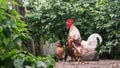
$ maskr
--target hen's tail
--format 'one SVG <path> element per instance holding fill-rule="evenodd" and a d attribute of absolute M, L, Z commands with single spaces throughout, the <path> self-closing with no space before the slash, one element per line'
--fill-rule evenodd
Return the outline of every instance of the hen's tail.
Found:
<path fill-rule="evenodd" d="M 97 46 L 99 42 L 100 45 L 102 42 L 102 37 L 97 33 L 93 33 L 95 34 L 90 35 L 87 40 L 88 44 L 89 42 L 89 47 L 93 48 L 94 50 Z M 98 42 L 98 40 L 99 40 L 99 41 Z"/>

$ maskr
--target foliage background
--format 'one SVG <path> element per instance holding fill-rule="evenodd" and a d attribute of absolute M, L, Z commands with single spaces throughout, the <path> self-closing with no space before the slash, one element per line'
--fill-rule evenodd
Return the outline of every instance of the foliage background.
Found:
<path fill-rule="evenodd" d="M 120 46 L 120 26 L 120 19 L 119 21 L 120 15 L 120 3 L 119 5 L 120 1 L 118 0 L 89 0 L 85 1 L 81 0 L 76 1 L 72 0 L 48 0 L 50 1 L 44 0 L 31 1 L 33 0 L 27 2 L 29 3 L 25 5 L 25 6 L 29 12 L 27 12 L 25 16 L 25 20 L 29 26 L 28 27 L 29 31 L 31 32 L 31 36 L 32 36 L 36 39 L 43 38 L 42 42 L 43 41 L 46 40 L 55 41 L 60 40 L 63 45 L 65 44 L 66 39 L 68 32 L 68 31 L 65 27 L 65 22 L 68 18 L 72 18 L 76 21 L 74 23 L 80 31 L 82 39 L 84 39 L 86 40 L 90 34 L 94 33 L 98 33 L 102 36 L 103 40 L 103 41 L 102 45 L 98 46 L 97 51 L 98 49 L 99 53 L 107 52 L 111 54 L 114 47 Z"/>

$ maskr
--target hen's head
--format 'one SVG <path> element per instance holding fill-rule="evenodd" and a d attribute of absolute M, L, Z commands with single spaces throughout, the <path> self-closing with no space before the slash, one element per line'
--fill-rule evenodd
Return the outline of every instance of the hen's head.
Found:
<path fill-rule="evenodd" d="M 59 43 L 57 43 L 56 45 L 57 47 L 61 47 L 63 46 Z"/>
<path fill-rule="evenodd" d="M 68 28 L 69 29 L 74 21 L 73 19 L 67 19 L 66 24 L 66 28 Z"/>

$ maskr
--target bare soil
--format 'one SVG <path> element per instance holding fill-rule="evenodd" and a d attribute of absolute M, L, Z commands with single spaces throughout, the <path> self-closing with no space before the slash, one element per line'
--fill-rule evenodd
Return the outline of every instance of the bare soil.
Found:
<path fill-rule="evenodd" d="M 56 62 L 56 67 L 54 68 L 120 68 L 120 60 L 101 60 L 97 61 L 85 61 L 82 63 L 78 64 L 78 62 Z"/>

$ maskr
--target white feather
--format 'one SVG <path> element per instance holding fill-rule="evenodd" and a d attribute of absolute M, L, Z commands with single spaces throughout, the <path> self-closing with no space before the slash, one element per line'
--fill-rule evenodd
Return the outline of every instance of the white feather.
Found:
<path fill-rule="evenodd" d="M 93 33 L 95 34 L 90 35 L 87 40 L 88 41 L 82 40 L 81 45 L 85 48 L 92 50 L 96 50 L 94 49 L 97 47 L 98 43 L 97 42 L 97 38 L 98 38 L 100 42 L 99 43 L 103 42 L 102 41 L 102 37 L 97 33 Z"/>
<path fill-rule="evenodd" d="M 69 36 L 73 37 L 75 39 L 81 39 L 80 33 L 78 29 L 73 25 L 71 25 L 70 32 L 69 31 Z"/>
<path fill-rule="evenodd" d="M 90 35 L 87 40 L 88 41 L 90 42 L 93 41 L 97 42 L 97 38 L 98 38 L 100 42 L 98 43 L 102 43 L 102 37 L 97 33 L 93 33 L 95 34 Z"/>

